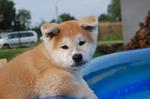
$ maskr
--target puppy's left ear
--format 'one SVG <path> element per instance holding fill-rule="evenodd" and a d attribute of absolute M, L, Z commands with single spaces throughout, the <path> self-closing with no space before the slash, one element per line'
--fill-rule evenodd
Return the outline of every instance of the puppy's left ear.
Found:
<path fill-rule="evenodd" d="M 90 17 L 81 18 L 83 19 L 79 20 L 80 24 L 81 27 L 85 30 L 91 33 L 92 36 L 94 41 L 96 42 L 97 41 L 98 33 L 98 22 L 95 16 L 88 16 Z"/>
<path fill-rule="evenodd" d="M 98 26 L 98 22 L 95 16 L 89 16 L 84 18 L 83 18 L 78 21 L 80 21 L 80 25 L 84 30 L 91 31 L 95 30 Z"/>

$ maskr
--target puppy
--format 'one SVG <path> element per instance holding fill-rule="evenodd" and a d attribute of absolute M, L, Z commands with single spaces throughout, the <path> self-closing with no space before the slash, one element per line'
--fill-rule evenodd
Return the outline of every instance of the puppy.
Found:
<path fill-rule="evenodd" d="M 95 16 L 91 16 L 82 19 L 64 22 L 59 24 L 55 23 L 48 23 L 41 25 L 41 29 L 43 37 L 43 43 L 39 44 L 37 47 L 18 56 L 10 61 L 4 68 L 0 70 L 0 99 L 34 99 L 38 97 L 42 98 L 52 96 L 69 96 L 74 97 L 77 99 L 97 99 L 97 98 L 93 91 L 89 88 L 87 84 L 82 78 L 80 74 L 80 70 L 84 67 L 87 62 L 91 60 L 96 48 L 97 34 L 98 33 L 97 28 L 97 22 Z"/>

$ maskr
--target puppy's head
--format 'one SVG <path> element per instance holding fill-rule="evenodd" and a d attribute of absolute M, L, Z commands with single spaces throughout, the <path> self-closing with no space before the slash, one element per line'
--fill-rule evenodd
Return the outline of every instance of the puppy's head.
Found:
<path fill-rule="evenodd" d="M 54 63 L 63 68 L 65 68 L 69 69 L 82 67 L 82 65 L 88 62 L 92 57 L 95 51 L 96 47 L 97 35 L 98 34 L 97 27 L 97 21 L 95 17 L 93 16 L 89 16 L 91 17 L 87 17 L 80 20 L 75 21 L 70 21 L 64 22 L 60 24 L 55 23 L 51 23 L 43 24 L 41 27 L 42 34 L 43 36 L 43 40 L 45 47 L 48 52 L 49 56 L 53 61 Z"/>

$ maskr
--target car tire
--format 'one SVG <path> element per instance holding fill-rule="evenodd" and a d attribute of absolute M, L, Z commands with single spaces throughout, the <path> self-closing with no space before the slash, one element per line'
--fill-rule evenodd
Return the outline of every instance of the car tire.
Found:
<path fill-rule="evenodd" d="M 2 48 L 5 49 L 10 49 L 10 48 L 9 44 L 4 44 Z"/>

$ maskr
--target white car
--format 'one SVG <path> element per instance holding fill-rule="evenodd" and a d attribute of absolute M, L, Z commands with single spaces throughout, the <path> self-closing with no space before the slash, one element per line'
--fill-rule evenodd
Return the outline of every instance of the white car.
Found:
<path fill-rule="evenodd" d="M 19 32 L 13 32 L 7 33 L 5 37 L 1 37 L 0 40 L 0 48 L 8 48 L 23 47 L 27 47 L 33 44 L 38 42 L 38 37 L 36 32 L 32 31 L 21 31 Z"/>

